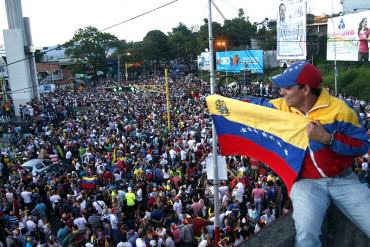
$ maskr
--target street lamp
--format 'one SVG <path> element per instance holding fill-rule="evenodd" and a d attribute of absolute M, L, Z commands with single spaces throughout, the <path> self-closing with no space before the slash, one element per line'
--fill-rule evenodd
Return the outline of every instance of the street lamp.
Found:
<path fill-rule="evenodd" d="M 125 73 L 126 83 L 128 80 L 128 75 L 127 68 L 128 66 L 126 61 L 125 63 Z M 132 54 L 128 52 L 128 53 L 125 54 L 128 56 L 130 56 Z"/>
<path fill-rule="evenodd" d="M 118 78 L 119 83 L 121 79 L 120 61 L 121 56 L 125 56 L 123 55 L 129 56 L 132 54 L 128 52 L 124 54 L 118 54 L 118 74 L 117 72 Z M 126 81 L 127 79 L 127 66 L 125 66 L 126 68 Z"/>
<path fill-rule="evenodd" d="M 217 46 L 222 47 L 223 46 L 224 47 L 225 55 L 226 57 L 227 49 L 227 45 L 225 41 L 218 41 L 217 44 Z M 227 77 L 227 65 L 225 71 Z"/>

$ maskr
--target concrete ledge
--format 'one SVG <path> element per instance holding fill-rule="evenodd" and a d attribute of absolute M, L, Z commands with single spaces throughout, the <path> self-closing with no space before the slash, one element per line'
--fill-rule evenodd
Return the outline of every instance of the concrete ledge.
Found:
<path fill-rule="evenodd" d="M 329 208 L 328 213 L 323 225 L 322 243 L 322 247 L 370 247 L 370 239 L 363 233 L 346 217 L 335 207 L 333 206 Z M 294 227 L 294 222 L 291 214 L 286 216 L 281 217 L 274 223 L 265 227 L 251 238 L 238 246 L 240 247 L 294 247 L 294 241 L 295 232 Z"/>
<path fill-rule="evenodd" d="M 237 247 L 294 247 L 294 238 L 295 234 L 294 227 L 294 222 L 292 218 L 291 214 L 290 214 L 286 216 L 281 216 L 278 220 L 273 223 L 269 225 L 264 227 L 260 232 L 254 235 L 249 239 L 242 244 Z"/>

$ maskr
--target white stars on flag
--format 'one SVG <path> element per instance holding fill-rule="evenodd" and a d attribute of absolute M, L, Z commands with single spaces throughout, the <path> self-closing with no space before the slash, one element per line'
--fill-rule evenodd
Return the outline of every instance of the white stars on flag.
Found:
<path fill-rule="evenodd" d="M 241 127 L 240 130 L 241 133 L 249 136 L 251 134 L 259 135 L 260 134 L 266 140 L 264 141 L 260 139 L 255 139 L 257 140 L 261 140 L 258 142 L 262 142 L 269 141 L 273 144 L 277 145 L 279 148 L 280 152 L 282 152 L 285 156 L 289 156 L 289 152 L 285 145 L 282 144 L 285 144 L 278 139 L 279 138 L 274 137 L 274 135 L 270 134 L 267 132 L 263 131 L 259 131 L 256 129 L 252 128 L 248 126 L 249 127 Z"/>

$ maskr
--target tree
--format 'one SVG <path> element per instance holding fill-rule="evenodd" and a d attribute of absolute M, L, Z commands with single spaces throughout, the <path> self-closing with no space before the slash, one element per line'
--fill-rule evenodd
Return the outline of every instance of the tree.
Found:
<path fill-rule="evenodd" d="M 161 58 L 166 59 L 169 57 L 168 37 L 161 31 L 159 30 L 152 30 L 147 33 L 143 40 L 142 45 L 142 53 L 145 59 L 150 60 L 154 60 L 158 62 Z"/>
<path fill-rule="evenodd" d="M 198 33 L 196 33 L 197 47 L 197 54 L 206 50 L 204 49 L 209 47 L 209 43 L 208 26 L 208 20 L 206 17 L 204 20 L 204 24 L 201 26 L 200 27 Z M 216 22 L 212 22 L 213 36 L 215 37 L 219 37 L 223 36 L 221 23 Z"/>
<path fill-rule="evenodd" d="M 264 27 L 258 30 L 257 37 L 260 41 L 260 45 L 261 49 L 266 50 L 276 50 L 277 43 L 276 36 L 277 29 L 275 25 L 274 27 L 267 29 Z"/>
<path fill-rule="evenodd" d="M 66 54 L 79 61 L 86 64 L 86 67 L 93 71 L 101 70 L 106 72 L 107 68 L 106 62 L 106 58 L 109 53 L 109 49 L 116 48 L 120 45 L 118 38 L 113 35 L 109 33 L 100 32 L 97 28 L 90 26 L 85 28 L 77 30 L 74 35 L 72 39 L 68 41 L 62 46 L 66 48 Z"/>
<path fill-rule="evenodd" d="M 244 19 L 245 18 L 244 15 L 245 13 L 243 9 L 241 8 L 239 9 L 238 10 L 238 18 L 240 19 Z"/>
<path fill-rule="evenodd" d="M 168 34 L 168 41 L 171 52 L 171 57 L 174 58 L 182 58 L 187 62 L 190 60 L 195 59 L 196 55 L 197 55 L 196 48 L 196 43 L 195 34 L 182 23 L 178 23 L 180 24 L 176 27 L 171 30 L 173 31 Z"/>
<path fill-rule="evenodd" d="M 222 29 L 223 33 L 227 38 L 228 42 L 228 46 L 245 48 L 245 46 L 250 45 L 251 41 L 250 42 L 251 37 L 255 36 L 256 34 L 256 28 L 249 22 L 248 18 L 245 18 L 243 9 L 239 9 L 238 14 L 238 18 L 235 18 L 231 20 L 225 20 Z"/>

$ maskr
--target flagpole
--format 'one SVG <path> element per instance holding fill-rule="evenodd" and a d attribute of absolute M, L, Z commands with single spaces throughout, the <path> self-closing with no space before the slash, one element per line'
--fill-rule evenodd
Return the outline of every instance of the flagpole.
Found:
<path fill-rule="evenodd" d="M 218 242 L 220 241 L 220 230 L 219 207 L 220 209 L 219 202 L 219 180 L 218 176 L 217 153 L 217 137 L 214 122 L 212 122 L 212 158 L 213 162 L 214 184 L 214 215 L 215 219 L 214 223 L 215 239 L 215 245 L 213 246 L 218 246 Z M 214 58 L 213 54 L 214 52 L 213 41 L 212 18 L 211 8 L 212 4 L 212 0 L 209 0 L 209 13 L 208 24 L 209 40 L 210 62 L 210 88 L 211 94 L 215 94 L 215 79 L 214 62 Z"/>
<path fill-rule="evenodd" d="M 165 75 L 166 89 L 166 97 L 167 113 L 168 128 L 168 132 L 172 131 L 171 130 L 171 126 L 170 113 L 170 109 L 169 92 L 168 75 L 168 71 L 166 67 L 165 71 Z"/>

